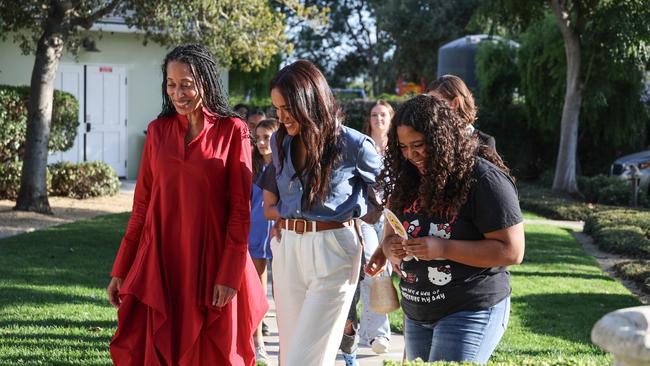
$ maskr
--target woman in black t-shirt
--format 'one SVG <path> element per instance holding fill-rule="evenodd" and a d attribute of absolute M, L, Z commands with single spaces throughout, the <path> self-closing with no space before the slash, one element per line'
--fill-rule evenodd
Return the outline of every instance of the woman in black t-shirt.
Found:
<path fill-rule="evenodd" d="M 405 319 L 405 336 L 407 356 L 411 361 L 418 357 L 430 361 L 469 361 L 486 363 L 505 332 L 509 316 L 510 293 L 509 274 L 505 266 L 522 262 L 525 247 L 523 224 L 515 186 L 507 168 L 496 153 L 489 149 L 479 149 L 476 136 L 465 133 L 464 122 L 447 104 L 432 96 L 420 95 L 404 103 L 397 111 L 390 131 L 384 171 L 378 181 L 383 182 L 389 208 L 395 212 L 409 235 L 409 240 L 400 239 L 386 224 L 381 249 L 376 251 L 365 270 L 372 275 L 380 271 L 388 258 L 400 275 L 400 288 Z"/>

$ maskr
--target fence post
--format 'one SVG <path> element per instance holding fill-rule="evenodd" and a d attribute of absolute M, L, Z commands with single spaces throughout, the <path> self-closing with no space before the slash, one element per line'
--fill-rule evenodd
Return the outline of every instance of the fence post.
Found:
<path fill-rule="evenodd" d="M 631 206 L 633 207 L 637 207 L 638 205 L 638 198 L 639 186 L 641 175 L 641 174 L 638 168 L 634 163 L 630 167 L 632 171 L 630 177 L 632 190 L 631 193 Z"/>

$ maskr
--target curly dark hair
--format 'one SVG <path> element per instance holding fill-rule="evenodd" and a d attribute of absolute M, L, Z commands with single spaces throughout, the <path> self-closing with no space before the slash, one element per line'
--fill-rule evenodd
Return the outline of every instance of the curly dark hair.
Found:
<path fill-rule="evenodd" d="M 390 209 L 396 212 L 400 212 L 416 203 L 420 213 L 431 215 L 442 210 L 454 214 L 458 212 L 467 199 L 474 181 L 473 173 L 476 157 L 481 157 L 491 162 L 508 174 L 509 170 L 498 155 L 490 149 L 481 147 L 476 136 L 467 133 L 465 121 L 444 101 L 430 95 L 420 95 L 403 103 L 398 109 L 392 121 L 384 163 L 384 168 L 378 180 L 381 184 L 384 191 L 384 205 L 390 199 Z M 398 126 L 410 126 L 416 131 L 424 135 L 426 156 L 425 172 L 421 175 L 416 167 L 405 158 L 400 148 L 397 133 Z"/>
<path fill-rule="evenodd" d="M 308 189 L 307 204 L 310 208 L 317 199 L 325 200 L 329 192 L 332 173 L 342 160 L 342 142 L 339 137 L 342 130 L 343 113 L 333 96 L 330 88 L 322 72 L 311 62 L 304 60 L 299 60 L 279 70 L 270 83 L 270 90 L 277 89 L 286 103 L 290 114 L 300 125 L 300 134 L 295 138 L 300 138 L 306 149 L 306 159 L 304 168 L 295 174 L 305 179 L 305 185 Z M 283 164 L 285 157 L 282 147 L 283 141 L 287 134 L 286 128 L 281 124 L 276 134 L 276 143 L 280 164 L 280 172 L 284 168 Z"/>
<path fill-rule="evenodd" d="M 189 66 L 191 73 L 200 89 L 201 95 L 203 99 L 203 105 L 211 112 L 222 117 L 240 117 L 229 105 L 227 95 L 221 84 L 219 74 L 219 69 L 210 51 L 204 46 L 197 44 L 185 44 L 175 48 L 167 54 L 162 65 L 162 71 L 163 75 L 162 84 L 162 110 L 159 115 L 158 118 L 174 115 L 176 110 L 167 92 L 167 66 L 170 62 L 175 61 L 183 63 Z"/>

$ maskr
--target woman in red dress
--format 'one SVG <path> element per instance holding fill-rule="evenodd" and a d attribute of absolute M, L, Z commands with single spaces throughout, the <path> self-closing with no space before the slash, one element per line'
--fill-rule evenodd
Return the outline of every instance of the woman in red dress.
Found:
<path fill-rule="evenodd" d="M 118 327 L 110 345 L 110 352 L 115 365 L 255 365 L 255 358 L 252 336 L 268 307 L 261 285 L 247 250 L 247 242 L 250 222 L 251 166 L 249 131 L 246 123 L 237 117 L 229 107 L 218 80 L 219 74 L 213 58 L 207 49 L 198 45 L 184 45 L 176 48 L 166 56 L 163 66 L 163 109 L 158 118 L 149 124 L 136 186 L 132 214 L 111 273 L 112 279 L 107 289 L 110 302 L 118 308 Z"/>

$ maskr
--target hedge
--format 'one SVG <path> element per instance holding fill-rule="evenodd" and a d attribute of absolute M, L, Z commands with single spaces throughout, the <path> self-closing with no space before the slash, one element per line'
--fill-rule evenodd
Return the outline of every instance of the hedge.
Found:
<path fill-rule="evenodd" d="M 597 205 L 580 201 L 567 195 L 561 194 L 553 191 L 549 188 L 545 188 L 541 186 L 519 181 L 517 184 L 519 193 L 520 205 L 522 209 L 531 211 L 552 219 L 561 220 L 574 220 L 572 221 L 584 220 L 591 214 L 600 210 L 609 208 Z"/>
<path fill-rule="evenodd" d="M 594 239 L 594 243 L 600 248 L 605 251 L 622 254 L 629 256 L 633 256 L 645 259 L 650 259 L 650 211 L 644 210 L 622 209 L 613 210 L 595 213 L 589 216 L 585 222 L 584 232 L 589 235 Z"/>
<path fill-rule="evenodd" d="M 76 164 L 72 163 L 62 162 L 48 166 L 52 175 L 51 194 L 57 196 L 65 196 L 73 198 L 83 199 L 91 197 L 113 195 L 119 193 L 120 182 L 114 169 L 108 164 L 101 162 L 85 162 Z"/>
<path fill-rule="evenodd" d="M 592 177 L 587 177 L 579 176 L 577 180 L 579 188 L 584 198 L 587 202 L 611 205 L 627 206 L 631 200 L 631 184 L 618 178 L 600 174 Z M 638 200 L 639 206 L 646 207 L 650 207 L 647 192 L 639 189 Z"/>
<path fill-rule="evenodd" d="M 24 147 L 26 138 L 27 120 L 27 113 L 30 89 L 26 86 L 14 86 L 0 85 L 0 163 L 4 164 L 13 161 L 17 156 L 21 160 L 24 153 Z M 79 105 L 73 94 L 55 90 L 53 100 L 52 121 L 48 147 L 49 151 L 65 151 L 71 148 L 77 135 Z"/>
<path fill-rule="evenodd" d="M 650 294 L 650 260 L 634 260 L 632 261 L 627 261 L 615 264 L 614 269 L 619 275 L 626 279 L 631 280 L 637 283 L 643 291 Z"/>
<path fill-rule="evenodd" d="M 48 194 L 54 196 L 62 196 L 81 199 L 93 197 L 114 195 L 119 192 L 120 183 L 116 173 L 110 165 L 102 162 L 91 162 L 75 163 L 62 162 L 47 166 L 47 180 Z M 0 199 L 16 200 L 20 186 L 20 179 L 22 163 L 19 159 L 5 164 L 0 165 Z"/>

